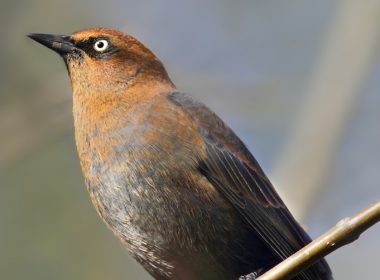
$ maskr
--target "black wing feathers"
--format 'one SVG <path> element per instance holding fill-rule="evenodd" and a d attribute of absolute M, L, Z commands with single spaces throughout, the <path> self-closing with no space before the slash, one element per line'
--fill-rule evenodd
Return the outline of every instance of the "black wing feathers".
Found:
<path fill-rule="evenodd" d="M 226 198 L 235 208 L 251 227 L 253 231 L 257 233 L 268 247 L 279 260 L 285 259 L 311 241 L 306 233 L 295 220 L 280 198 L 254 158 L 239 138 L 224 123 L 218 116 L 201 103 L 182 93 L 174 92 L 168 94 L 168 98 L 185 112 L 196 124 L 204 139 L 206 150 L 206 156 L 200 164 L 199 169 L 203 174 Z M 296 279 L 321 279 L 317 276 L 324 271 L 328 276 L 329 272 L 328 264 L 321 260 L 315 270 L 309 269 L 299 275 Z"/>

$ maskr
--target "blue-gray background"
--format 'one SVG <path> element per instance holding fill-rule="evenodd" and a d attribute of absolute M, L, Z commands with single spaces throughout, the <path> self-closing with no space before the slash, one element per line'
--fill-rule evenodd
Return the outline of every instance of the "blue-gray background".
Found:
<path fill-rule="evenodd" d="M 133 261 L 97 216 L 91 205 L 83 184 L 73 138 L 70 86 L 64 65 L 55 54 L 27 39 L 24 35 L 31 32 L 68 34 L 79 29 L 98 26 L 113 27 L 132 34 L 152 49 L 165 64 L 172 79 L 179 88 L 203 100 L 229 123 L 248 145 L 271 179 L 278 167 L 278 160 L 287 148 L 298 119 L 303 117 L 299 114 L 314 75 L 318 75 L 317 66 L 331 39 L 331 29 L 343 6 L 351 1 L 274 1 L 229 1 L 225 0 L 161 1 L 148 0 L 136 1 L 91 1 L 87 0 L 69 1 L 4 1 L 0 3 L 0 35 L 1 40 L 0 63 L 0 279 L 150 279 L 148 275 Z M 327 170 L 320 174 L 320 190 L 311 204 L 302 214 L 302 222 L 313 237 L 318 236 L 340 219 L 355 212 L 380 198 L 379 178 L 380 164 L 380 48 L 375 44 L 360 76 L 354 100 L 348 110 L 331 154 Z M 380 228 L 376 226 L 363 235 L 360 240 L 333 253 L 327 258 L 337 279 L 377 279 L 378 253 L 380 249 Z M 367 30 L 351 30 L 360 41 Z M 283 194 L 287 192 L 280 179 L 275 181 Z M 318 128 L 321 140 L 330 131 Z M 379 24 L 375 20 L 373 34 L 380 33 Z M 363 5 L 372 5 L 379 8 L 374 1 L 362 1 Z M 300 152 L 317 147 L 300 147 Z M 350 52 L 351 44 L 342 47 Z M 303 170 L 301 176 L 307 176 L 307 171 Z M 348 82 L 342 78 L 338 83 Z M 357 41 L 352 44 L 360 47 Z"/>

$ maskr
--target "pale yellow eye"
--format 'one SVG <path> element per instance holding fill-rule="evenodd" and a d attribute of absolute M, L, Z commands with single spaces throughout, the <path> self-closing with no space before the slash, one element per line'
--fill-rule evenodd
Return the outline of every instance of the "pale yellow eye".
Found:
<path fill-rule="evenodd" d="M 94 50 L 97 50 L 95 51 L 101 52 L 105 51 L 108 47 L 109 46 L 109 42 L 107 40 L 103 39 L 96 41 L 94 45 Z"/>

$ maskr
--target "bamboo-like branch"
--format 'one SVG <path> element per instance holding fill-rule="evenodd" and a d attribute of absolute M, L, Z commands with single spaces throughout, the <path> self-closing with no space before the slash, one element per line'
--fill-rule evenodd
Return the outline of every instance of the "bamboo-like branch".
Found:
<path fill-rule="evenodd" d="M 351 217 L 345 218 L 340 221 L 330 230 L 276 266 L 258 278 L 256 280 L 286 280 L 292 278 L 325 256 L 341 247 L 355 241 L 366 230 L 376 223 L 380 221 L 380 200 L 378 202 L 357 213 Z"/>

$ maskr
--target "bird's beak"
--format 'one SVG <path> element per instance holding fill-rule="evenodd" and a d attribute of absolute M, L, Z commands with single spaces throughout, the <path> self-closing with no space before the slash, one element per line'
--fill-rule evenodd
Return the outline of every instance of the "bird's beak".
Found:
<path fill-rule="evenodd" d="M 62 35 L 41 34 L 37 33 L 30 33 L 32 34 L 28 34 L 28 37 L 49 48 L 61 55 L 65 55 L 72 52 L 76 49 L 75 45 L 70 41 L 70 36 Z"/>

